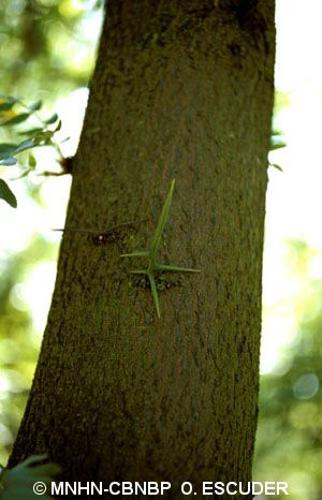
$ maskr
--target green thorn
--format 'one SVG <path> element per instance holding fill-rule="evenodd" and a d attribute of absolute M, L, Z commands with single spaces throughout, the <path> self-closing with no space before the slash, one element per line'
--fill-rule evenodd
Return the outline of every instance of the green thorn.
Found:
<path fill-rule="evenodd" d="M 151 256 L 154 257 L 158 250 L 161 240 L 163 231 L 166 224 L 169 216 L 169 212 L 172 200 L 174 190 L 175 186 L 175 179 L 173 179 L 170 188 L 163 206 L 161 212 L 151 245 Z"/>
<path fill-rule="evenodd" d="M 147 269 L 142 269 L 130 271 L 131 274 L 142 274 L 148 276 L 152 295 L 158 317 L 159 319 L 161 317 L 159 296 L 155 279 L 155 274 L 159 272 L 174 272 L 201 273 L 200 269 L 187 268 L 169 264 L 160 264 L 156 262 L 156 258 L 162 237 L 163 232 L 168 219 L 175 186 L 175 179 L 173 179 L 171 183 L 169 192 L 163 205 L 159 219 L 155 230 L 150 248 L 121 255 L 122 258 L 127 257 L 144 257 L 149 259 L 149 264 Z"/>
<path fill-rule="evenodd" d="M 199 269 L 188 268 L 176 266 L 175 265 L 157 264 L 156 264 L 155 268 L 157 270 L 169 272 L 179 272 L 198 273 L 202 271 Z"/>
<path fill-rule="evenodd" d="M 148 277 L 150 282 L 151 290 L 151 291 L 156 309 L 159 320 L 161 316 L 160 311 L 160 306 L 158 293 L 154 277 L 151 273 L 148 273 Z"/>
<path fill-rule="evenodd" d="M 124 254 L 121 255 L 122 258 L 127 257 L 147 257 L 149 256 L 149 252 L 148 250 L 144 250 L 142 251 L 136 251 L 132 253 Z"/>

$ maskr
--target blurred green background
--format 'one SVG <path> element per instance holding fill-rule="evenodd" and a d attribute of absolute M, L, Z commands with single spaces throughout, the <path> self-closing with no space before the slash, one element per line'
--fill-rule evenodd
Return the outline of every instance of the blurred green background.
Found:
<path fill-rule="evenodd" d="M 18 208 L 14 210 L 0 200 L 1 229 L 0 234 L 0 366 L 0 463 L 5 463 L 19 425 L 31 383 L 54 283 L 60 234 L 52 232 L 52 228 L 63 227 L 70 182 L 69 176 L 45 178 L 36 174 L 17 180 L 11 180 L 22 172 L 16 167 L 0 168 L 0 176 L 6 180 L 18 199 Z M 48 117 L 53 110 L 58 111 L 64 122 L 61 139 L 70 138 L 62 145 L 65 155 L 71 154 L 75 151 L 82 115 L 77 108 L 84 108 L 86 101 L 86 86 L 92 72 L 102 13 L 100 2 L 80 0 L 1 0 L 0 15 L 0 94 L 18 97 L 28 103 L 42 98 L 46 109 L 40 111 Z M 39 171 L 58 171 L 53 148 L 42 148 L 34 152 L 38 161 Z M 0 142 L 13 142 L 18 131 L 0 127 Z"/>
<path fill-rule="evenodd" d="M 263 335 L 261 369 L 260 413 L 254 465 L 254 480 L 289 481 L 290 500 L 317 500 L 322 498 L 322 398 L 320 384 L 322 373 L 320 332 L 322 328 L 322 242 L 320 218 L 319 189 L 322 181 L 319 133 L 322 113 L 322 73 L 318 63 L 318 48 L 321 44 L 317 20 L 322 12 L 318 0 L 309 0 L 305 10 L 300 0 L 277 0 L 277 21 L 278 35 L 274 127 L 284 133 L 288 147 L 271 153 L 270 161 L 281 165 L 283 172 L 269 167 L 263 286 Z M 54 283 L 59 241 L 60 236 L 50 229 L 63 226 L 70 181 L 69 177 L 45 178 L 35 174 L 10 183 L 18 198 L 19 208 L 15 211 L 1 201 L 0 312 L 0 463 L 5 463 L 19 425 L 31 382 Z M 44 100 L 47 112 L 58 111 L 63 121 L 61 139 L 70 138 L 63 144 L 65 155 L 75 151 L 87 95 L 86 86 L 93 68 L 102 14 L 101 2 L 81 0 L 2 0 L 0 12 L 0 93 L 18 96 L 27 101 Z M 38 162 L 43 170 L 55 169 L 55 155 L 50 151 L 38 153 Z M 13 175 L 3 168 L 0 174 L 9 181 Z M 10 141 L 10 133 L 6 130 L 0 141 Z M 305 34 L 299 42 L 298 31 L 305 28 Z"/>

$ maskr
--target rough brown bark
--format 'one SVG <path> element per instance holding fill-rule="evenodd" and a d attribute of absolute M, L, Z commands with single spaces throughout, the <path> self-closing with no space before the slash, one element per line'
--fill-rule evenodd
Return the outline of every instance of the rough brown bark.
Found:
<path fill-rule="evenodd" d="M 190 0 L 110 0 L 79 149 L 76 158 L 66 227 L 86 227 L 99 230 L 130 220 L 146 220 L 138 226 L 122 228 L 115 240 L 98 247 L 87 235 L 65 232 L 62 245 L 55 291 L 31 394 L 10 464 L 33 452 L 48 452 L 51 458 L 63 466 L 66 479 L 115 480 L 172 480 L 172 498 L 182 498 L 175 488 L 181 481 L 222 480 L 249 481 L 256 425 L 261 306 L 261 274 L 267 156 L 273 96 L 274 10 L 273 0 L 253 2 Z M 161 295 L 162 318 L 158 320 L 149 289 L 140 286 L 128 273 L 136 263 L 120 260 L 120 253 L 146 246 L 172 178 L 176 178 L 176 189 L 163 248 L 164 260 L 203 269 L 200 275 L 183 276 Z"/>

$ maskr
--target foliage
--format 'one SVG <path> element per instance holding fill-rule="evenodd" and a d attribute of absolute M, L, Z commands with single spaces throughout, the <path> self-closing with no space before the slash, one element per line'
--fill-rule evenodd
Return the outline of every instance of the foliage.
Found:
<path fill-rule="evenodd" d="M 94 0 L 1 0 L 0 19 L 1 31 L 0 35 L 1 53 L 0 78 L 1 84 L 1 92 L 29 96 L 34 94 L 36 88 L 41 96 L 54 101 L 57 94 L 66 94 L 74 88 L 86 85 L 94 64 L 93 53 L 95 49 L 95 37 L 91 28 L 92 21 L 99 22 L 100 13 Z"/>
<path fill-rule="evenodd" d="M 29 153 L 27 166 L 21 176 L 25 176 L 35 168 L 37 163 L 34 156 L 30 151 L 31 149 L 42 146 L 53 146 L 62 158 L 61 150 L 58 144 L 54 139 L 54 135 L 60 128 L 61 124 L 56 113 L 44 120 L 38 113 L 42 106 L 42 100 L 34 102 L 28 106 L 20 99 L 10 96 L 3 96 L 0 100 L 0 127 L 14 127 L 27 122 L 30 127 L 29 122 L 32 118 L 37 120 L 37 126 L 23 130 L 18 131 L 16 135 L 25 137 L 22 141 L 14 143 L 8 143 L 4 142 L 0 143 L 0 167 L 16 165 L 18 161 L 17 156 L 24 152 L 28 151 Z M 12 191 L 4 180 L 0 178 L 0 198 L 13 207 L 17 207 L 17 201 L 15 196 Z M 50 131 L 49 125 L 54 125 L 54 129 Z"/>
<path fill-rule="evenodd" d="M 33 492 L 33 488 L 38 481 L 42 484 L 38 485 L 42 488 L 48 487 L 53 477 L 60 473 L 60 468 L 57 464 L 51 463 L 41 463 L 48 457 L 45 455 L 34 455 L 20 463 L 15 467 L 11 469 L 2 468 L 0 475 L 0 500 L 33 500 L 35 497 L 35 493 Z M 46 500 L 50 500 L 51 497 L 45 494 L 40 495 Z"/>

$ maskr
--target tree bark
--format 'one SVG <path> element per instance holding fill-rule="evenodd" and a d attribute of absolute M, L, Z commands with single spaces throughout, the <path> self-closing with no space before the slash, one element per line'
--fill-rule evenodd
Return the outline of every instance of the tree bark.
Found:
<path fill-rule="evenodd" d="M 45 452 L 63 467 L 64 477 L 73 480 L 167 480 L 172 482 L 171 498 L 182 498 L 177 486 L 184 481 L 192 481 L 197 488 L 202 480 L 249 481 L 256 428 L 261 314 L 261 280 L 267 160 L 273 98 L 274 30 L 274 2 L 270 0 L 249 1 L 219 0 L 109 0 L 81 141 L 75 161 L 66 227 L 88 228 L 98 232 L 128 221 L 144 221 L 122 227 L 100 246 L 89 235 L 65 231 L 62 243 L 55 290 L 30 398 L 10 461 L 11 465 L 33 452 Z M 172 178 L 176 178 L 176 188 L 162 248 L 163 261 L 201 269 L 201 274 L 168 276 L 169 287 L 160 292 L 161 320 L 157 316 L 149 288 L 141 281 L 131 277 L 129 271 L 142 265 L 122 258 L 119 254 L 145 247 L 151 237 Z"/>

